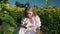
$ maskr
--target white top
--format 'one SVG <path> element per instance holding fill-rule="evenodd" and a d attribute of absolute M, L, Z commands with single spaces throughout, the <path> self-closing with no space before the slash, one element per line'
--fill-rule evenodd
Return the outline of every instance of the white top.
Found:
<path fill-rule="evenodd" d="M 35 16 L 37 17 L 32 17 L 32 19 L 26 18 L 22 18 L 21 24 L 22 23 L 21 25 L 23 25 L 27 23 L 26 27 L 28 28 L 27 29 L 36 31 L 35 27 L 36 28 L 37 28 L 41 26 L 41 22 L 39 16 Z M 35 26 L 31 28 L 27 26 L 33 26 Z"/>

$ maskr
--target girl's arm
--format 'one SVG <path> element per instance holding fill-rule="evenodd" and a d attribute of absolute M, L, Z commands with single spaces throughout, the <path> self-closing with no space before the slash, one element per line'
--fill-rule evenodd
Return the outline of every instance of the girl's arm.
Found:
<path fill-rule="evenodd" d="M 27 28 L 26 25 L 27 25 L 26 20 L 25 18 L 22 18 L 21 23 L 22 23 L 21 26 L 25 28 Z"/>
<path fill-rule="evenodd" d="M 36 16 L 37 26 L 37 28 L 40 28 L 41 24 L 41 21 L 39 16 Z"/>

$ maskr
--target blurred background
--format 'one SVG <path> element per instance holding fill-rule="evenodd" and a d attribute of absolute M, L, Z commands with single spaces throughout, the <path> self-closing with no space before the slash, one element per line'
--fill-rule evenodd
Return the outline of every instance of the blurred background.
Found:
<path fill-rule="evenodd" d="M 39 16 L 41 19 L 42 24 L 41 22 L 42 25 L 41 28 L 42 33 L 47 34 L 60 34 L 60 0 L 0 0 L 0 34 L 15 34 L 15 29 L 20 26 L 21 23 L 22 13 L 25 9 L 25 8 L 27 5 L 31 5 L 33 8 L 34 6 L 34 8 L 36 12 Z"/>

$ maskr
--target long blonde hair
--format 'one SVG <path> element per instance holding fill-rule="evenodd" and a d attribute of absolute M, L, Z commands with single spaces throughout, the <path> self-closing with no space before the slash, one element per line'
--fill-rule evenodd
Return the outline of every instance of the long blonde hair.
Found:
<path fill-rule="evenodd" d="M 33 15 L 36 16 L 37 15 L 33 7 L 29 6 L 27 6 L 24 11 L 23 14 L 24 17 L 29 17 L 27 15 L 28 13 L 27 12 L 32 8 Z"/>

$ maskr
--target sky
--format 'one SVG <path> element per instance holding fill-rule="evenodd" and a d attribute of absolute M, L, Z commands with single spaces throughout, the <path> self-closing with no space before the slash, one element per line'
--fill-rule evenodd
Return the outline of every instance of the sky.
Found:
<path fill-rule="evenodd" d="M 33 5 L 31 6 L 36 5 L 39 7 L 42 6 L 46 6 L 45 1 L 46 0 L 9 0 L 7 1 L 11 4 L 9 5 L 14 5 L 16 1 L 20 2 L 20 3 L 24 4 L 28 2 L 31 4 L 29 5 Z M 60 7 L 60 0 L 48 0 L 49 2 L 49 6 L 55 6 Z"/>

